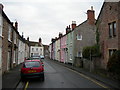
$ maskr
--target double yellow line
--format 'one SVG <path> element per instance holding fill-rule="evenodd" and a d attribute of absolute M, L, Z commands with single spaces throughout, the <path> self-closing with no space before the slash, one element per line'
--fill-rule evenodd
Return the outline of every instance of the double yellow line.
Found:
<path fill-rule="evenodd" d="M 27 82 L 24 89 L 25 90 L 28 88 L 29 82 L 28 80 Z"/>
<path fill-rule="evenodd" d="M 83 74 L 78 72 L 71 69 L 67 68 L 69 70 L 76 73 L 85 78 L 89 80 L 102 87 L 108 89 L 109 89 L 111 88 L 104 85 L 93 79 Z"/>
<path fill-rule="evenodd" d="M 108 87 L 104 85 L 93 79 L 83 74 L 73 70 L 66 67 L 67 69 L 78 74 L 83 77 L 89 80 L 102 87 L 110 90 L 110 87 Z M 25 90 L 28 88 L 29 82 L 30 81 L 27 81 L 24 89 Z"/>

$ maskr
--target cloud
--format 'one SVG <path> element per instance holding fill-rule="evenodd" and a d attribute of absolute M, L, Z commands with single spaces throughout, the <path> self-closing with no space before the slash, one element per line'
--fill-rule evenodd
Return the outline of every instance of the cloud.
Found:
<path fill-rule="evenodd" d="M 51 38 L 58 36 L 59 32 L 65 33 L 65 30 L 66 26 L 72 23 L 72 21 L 76 21 L 78 25 L 87 19 L 87 17 L 86 13 L 88 9 L 90 9 L 91 6 L 93 6 L 96 12 L 96 19 L 98 15 L 101 7 L 102 5 L 102 1 L 96 2 L 91 2 L 87 3 L 88 0 L 84 0 L 84 2 L 83 2 L 79 0 L 28 0 L 30 1 L 26 0 L 5 0 L 2 2 L 4 5 L 4 10 L 7 15 L 11 21 L 13 21 L 17 20 L 19 24 L 19 29 L 20 35 L 23 31 L 24 32 L 24 36 L 27 37 L 29 36 L 31 41 L 36 41 L 41 37 L 44 44 L 50 44 L 51 40 Z M 92 0 L 89 0 L 90 1 Z"/>

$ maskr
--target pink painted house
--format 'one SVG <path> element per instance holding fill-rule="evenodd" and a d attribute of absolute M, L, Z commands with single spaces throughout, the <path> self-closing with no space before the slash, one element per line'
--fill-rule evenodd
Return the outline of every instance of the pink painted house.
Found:
<path fill-rule="evenodd" d="M 66 34 L 60 38 L 60 56 L 61 54 L 60 62 L 66 63 L 67 61 L 67 47 L 66 42 L 67 38 Z"/>

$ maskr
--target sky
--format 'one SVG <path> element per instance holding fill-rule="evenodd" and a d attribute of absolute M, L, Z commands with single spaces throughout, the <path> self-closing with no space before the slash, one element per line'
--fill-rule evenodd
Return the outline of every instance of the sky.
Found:
<path fill-rule="evenodd" d="M 59 37 L 58 36 L 59 32 L 65 34 L 65 29 L 67 26 L 72 24 L 72 21 L 76 21 L 77 26 L 78 25 L 86 20 L 87 20 L 87 13 L 86 15 L 87 10 L 91 9 L 91 5 L 95 11 L 95 18 L 97 19 L 98 16 L 100 12 L 104 0 L 1 0 L 1 4 L 2 3 L 4 7 L 4 11 L 12 23 L 13 22 L 18 21 L 18 30 L 20 34 L 21 35 L 22 35 L 22 31 L 25 38 L 29 37 L 30 41 L 38 41 L 41 36 L 42 40 L 42 43 L 48 45 L 51 43 L 51 38 Z"/>

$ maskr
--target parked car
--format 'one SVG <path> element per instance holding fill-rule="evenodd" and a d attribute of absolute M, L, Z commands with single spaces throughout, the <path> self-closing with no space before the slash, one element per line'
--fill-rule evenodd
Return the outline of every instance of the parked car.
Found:
<path fill-rule="evenodd" d="M 39 57 L 42 59 L 44 59 L 44 56 L 42 55 Z"/>
<path fill-rule="evenodd" d="M 42 81 L 44 81 L 44 66 L 42 61 L 40 60 L 26 60 L 23 64 L 21 70 L 21 79 L 24 80 L 28 78 L 41 78 Z"/>

